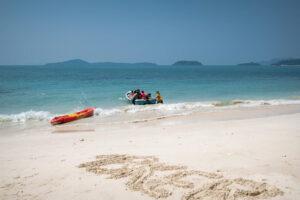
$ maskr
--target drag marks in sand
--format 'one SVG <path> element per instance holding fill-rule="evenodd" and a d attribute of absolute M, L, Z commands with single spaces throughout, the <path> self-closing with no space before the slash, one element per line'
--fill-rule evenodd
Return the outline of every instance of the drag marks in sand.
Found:
<path fill-rule="evenodd" d="M 107 178 L 114 179 L 126 179 L 126 185 L 130 190 L 141 192 L 155 198 L 166 198 L 171 196 L 176 192 L 180 192 L 182 200 L 196 200 L 194 199 L 209 200 L 214 199 L 231 200 L 244 199 L 248 200 L 265 199 L 281 195 L 283 195 L 283 192 L 277 188 L 266 183 L 241 178 L 231 179 L 224 178 L 221 173 L 213 173 L 195 170 L 188 170 L 186 166 L 169 165 L 165 163 L 159 162 L 159 159 L 153 156 L 140 156 L 112 154 L 113 155 L 102 155 L 96 156 L 96 161 L 87 162 L 79 165 L 80 168 L 85 168 L 89 172 L 101 175 L 107 175 Z"/>

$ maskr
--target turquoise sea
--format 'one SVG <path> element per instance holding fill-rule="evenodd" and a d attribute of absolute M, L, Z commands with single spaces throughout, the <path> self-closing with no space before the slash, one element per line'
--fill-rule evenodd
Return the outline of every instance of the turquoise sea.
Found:
<path fill-rule="evenodd" d="M 132 110 L 144 109 L 144 107 L 135 107 L 127 103 L 124 97 L 126 91 L 139 88 L 154 94 L 156 90 L 160 91 L 165 101 L 165 105 L 158 107 L 147 106 L 148 110 L 152 108 L 169 110 L 176 109 L 193 109 L 193 106 L 198 108 L 210 106 L 229 106 L 238 101 L 250 105 L 300 103 L 300 67 L 255 66 L 147 66 L 140 65 L 102 66 L 42 66 L 0 66 L 0 122 L 13 121 L 39 120 L 48 119 L 54 115 L 72 112 L 90 106 L 96 107 L 98 114 L 112 114 L 121 110 L 134 109 Z"/>

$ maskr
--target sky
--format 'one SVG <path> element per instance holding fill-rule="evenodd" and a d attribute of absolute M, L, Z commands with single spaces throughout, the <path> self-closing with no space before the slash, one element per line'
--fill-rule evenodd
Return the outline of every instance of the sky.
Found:
<path fill-rule="evenodd" d="M 243 62 L 268 60 L 278 58 L 300 57 L 300 0 L 200 0 L 196 1 L 190 0 L 118 0 L 97 1 L 89 0 L 83 1 L 49 0 L 28 0 L 24 1 L 14 0 L 0 0 L 0 65 L 27 64 L 42 64 L 79 58 L 91 62 L 111 61 L 116 62 L 154 62 L 160 64 L 171 64 L 178 60 L 197 60 L 209 65 L 218 64 L 235 64 Z"/>

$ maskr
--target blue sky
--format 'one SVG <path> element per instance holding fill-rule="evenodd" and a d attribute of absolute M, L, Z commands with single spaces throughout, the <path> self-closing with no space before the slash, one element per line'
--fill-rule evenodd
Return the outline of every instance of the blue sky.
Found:
<path fill-rule="evenodd" d="M 272 58 L 295 57 L 300 57 L 300 0 L 226 0 L 188 1 L 165 0 L 161 1 L 147 0 L 94 1 L 90 0 L 84 1 L 58 1 L 28 0 L 24 1 L 10 0 L 0 0 L 0 64 L 41 64 L 78 58 L 92 62 L 99 61 L 132 62 L 155 62 L 161 64 L 169 64 L 181 59 L 198 60 L 206 64 L 234 64 L 242 62 L 267 60 Z"/>

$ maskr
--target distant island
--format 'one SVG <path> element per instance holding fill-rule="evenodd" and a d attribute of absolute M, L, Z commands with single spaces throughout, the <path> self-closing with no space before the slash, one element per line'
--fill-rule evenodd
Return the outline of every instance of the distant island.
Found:
<path fill-rule="evenodd" d="M 154 66 L 158 65 L 155 63 L 145 62 L 131 63 L 127 63 L 109 62 L 98 62 L 92 63 L 79 59 L 74 59 L 65 61 L 60 62 L 50 63 L 45 64 L 45 66 L 81 66 L 120 66 L 124 65 L 129 66 L 127 65 L 142 66 Z"/>
<path fill-rule="evenodd" d="M 202 63 L 198 61 L 192 61 L 180 60 L 182 61 L 178 61 L 173 64 L 173 66 L 202 66 Z"/>
<path fill-rule="evenodd" d="M 285 60 L 281 60 L 272 64 L 274 66 L 300 66 L 300 59 L 283 59 Z"/>
<path fill-rule="evenodd" d="M 241 63 L 237 65 L 239 66 L 260 66 L 260 64 L 255 62 L 248 62 L 246 63 Z"/>
<path fill-rule="evenodd" d="M 276 58 L 274 59 L 258 62 L 262 65 L 275 66 L 300 66 L 300 58 Z"/>
<path fill-rule="evenodd" d="M 88 62 L 80 59 L 72 59 L 74 60 L 69 60 L 60 62 L 50 63 L 44 64 L 47 66 L 83 66 L 92 64 Z"/>
<path fill-rule="evenodd" d="M 164 66 L 155 63 L 149 62 L 124 63 L 120 62 L 90 62 L 80 59 L 71 59 L 73 60 L 69 60 L 44 64 L 44 66 L 66 67 L 77 67 L 92 66 L 107 67 L 138 66 L 145 67 L 160 66 Z M 267 61 L 253 62 L 254 61 L 237 64 L 239 66 L 292 66 L 300 66 L 300 58 L 275 58 L 277 59 L 265 60 Z M 190 60 L 181 60 L 172 64 L 172 66 L 200 66 L 204 65 L 201 62 L 193 60 L 189 61 Z"/>

